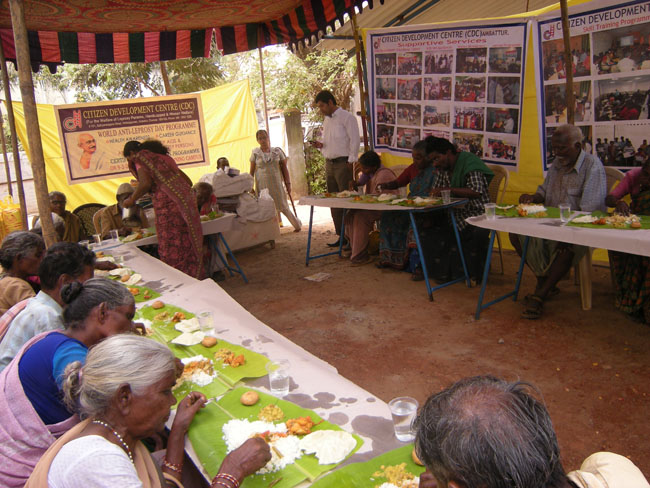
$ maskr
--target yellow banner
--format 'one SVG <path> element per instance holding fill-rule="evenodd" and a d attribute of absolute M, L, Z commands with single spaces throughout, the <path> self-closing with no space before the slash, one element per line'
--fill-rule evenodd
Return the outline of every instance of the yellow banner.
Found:
<path fill-rule="evenodd" d="M 248 80 L 224 85 L 199 93 L 203 109 L 204 122 L 211 167 L 185 168 L 183 169 L 194 182 L 202 175 L 216 170 L 216 162 L 219 157 L 227 157 L 231 166 L 247 172 L 250 166 L 249 159 L 252 149 L 256 147 L 255 133 L 258 128 L 257 119 Z M 107 205 L 115 203 L 115 194 L 119 184 L 130 181 L 130 178 L 118 178 L 69 186 L 67 180 L 54 109 L 53 105 L 38 104 L 37 109 L 46 168 L 47 182 L 49 191 L 59 190 L 67 195 L 68 211 L 86 203 L 99 203 Z M 18 136 L 29 157 L 23 106 L 21 102 L 13 102 Z"/>

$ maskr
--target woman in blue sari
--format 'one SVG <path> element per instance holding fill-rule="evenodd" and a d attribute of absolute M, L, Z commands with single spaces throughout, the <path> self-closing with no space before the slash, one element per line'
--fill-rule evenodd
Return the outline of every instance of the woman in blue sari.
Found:
<path fill-rule="evenodd" d="M 378 268 L 392 268 L 400 270 L 405 269 L 409 261 L 410 241 L 413 241 L 408 212 L 383 212 L 380 222 L 380 244 Z M 428 197 L 434 182 L 436 173 L 429 153 L 427 139 L 416 143 L 412 150 L 413 163 L 395 181 L 381 185 L 381 190 L 390 190 L 409 185 L 409 198 L 420 197 Z"/>

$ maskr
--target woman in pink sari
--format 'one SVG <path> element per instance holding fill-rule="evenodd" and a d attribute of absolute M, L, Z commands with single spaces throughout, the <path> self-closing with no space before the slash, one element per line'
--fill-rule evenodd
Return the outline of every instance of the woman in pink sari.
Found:
<path fill-rule="evenodd" d="M 138 186 L 132 196 L 125 200 L 122 205 L 126 208 L 133 206 L 138 198 L 149 192 L 153 195 L 159 255 L 163 262 L 191 276 L 201 279 L 204 273 L 202 261 L 202 251 L 203 235 L 195 196 L 192 190 L 192 182 L 178 167 L 173 158 L 169 156 L 169 151 L 160 141 L 151 140 L 141 143 L 131 140 L 125 144 L 123 152 L 128 161 L 130 170 L 138 180 Z"/>
<path fill-rule="evenodd" d="M 369 234 L 373 229 L 374 223 L 381 218 L 381 212 L 370 210 L 352 210 L 347 212 L 345 219 L 345 234 L 350 244 L 350 258 L 352 265 L 361 265 L 371 262 L 368 253 Z M 375 151 L 368 151 L 359 157 L 360 169 L 363 174 L 360 180 L 365 186 L 365 194 L 373 194 L 380 193 L 376 186 L 393 181 L 397 178 L 391 169 L 382 166 L 380 157 Z M 397 193 L 392 190 L 386 193 Z"/>

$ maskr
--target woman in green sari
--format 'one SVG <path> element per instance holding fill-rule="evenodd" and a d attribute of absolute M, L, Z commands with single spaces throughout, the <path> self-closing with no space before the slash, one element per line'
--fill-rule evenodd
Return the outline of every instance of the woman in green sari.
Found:
<path fill-rule="evenodd" d="M 616 307 L 627 314 L 650 324 L 650 257 L 610 251 L 609 255 L 616 297 Z M 606 198 L 605 202 L 610 207 L 614 207 L 618 213 L 625 215 L 632 213 L 638 215 L 650 215 L 650 161 L 646 161 L 643 167 L 631 169 Z M 622 198 L 629 194 L 632 202 L 629 206 Z"/>
<path fill-rule="evenodd" d="M 430 144 L 431 156 L 434 165 L 438 171 L 431 193 L 432 197 L 440 194 L 442 190 L 450 190 L 452 197 L 468 199 L 468 203 L 453 209 L 457 229 L 459 233 L 465 259 L 470 277 L 480 283 L 487 252 L 489 231 L 467 224 L 465 218 L 484 214 L 484 204 L 489 202 L 488 186 L 494 174 L 479 157 L 470 152 L 458 151 L 450 141 L 442 138 L 435 138 Z M 439 282 L 446 282 L 460 277 L 464 274 L 454 230 L 451 224 L 451 219 L 446 215 L 444 219 L 439 219 L 436 238 L 427 249 L 427 263 L 431 263 L 433 279 Z"/>

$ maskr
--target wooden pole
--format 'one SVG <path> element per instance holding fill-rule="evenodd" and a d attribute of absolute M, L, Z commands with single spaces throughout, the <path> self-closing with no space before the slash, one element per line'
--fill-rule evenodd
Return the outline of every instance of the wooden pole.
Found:
<path fill-rule="evenodd" d="M 32 77 L 28 38 L 24 14 L 24 0 L 9 0 L 9 2 L 17 61 L 20 86 L 23 103 L 32 170 L 34 179 L 35 191 L 45 243 L 47 247 L 58 241 L 52 221 L 45 168 L 44 158 Z"/>
<path fill-rule="evenodd" d="M 22 172 L 18 147 L 18 140 L 15 122 L 9 79 L 6 61 L 3 49 L 2 42 L 0 42 L 0 66 L 2 73 L 2 77 L 7 108 L 8 121 L 11 137 L 15 176 L 16 179 L 19 202 L 21 210 L 21 217 L 23 221 L 23 229 L 28 229 L 27 216 L 27 209 L 22 176 Z"/>
<path fill-rule="evenodd" d="M 261 83 L 263 98 L 264 110 L 264 114 L 266 129 L 270 137 L 270 131 L 268 114 L 267 103 L 267 99 L 265 87 L 265 79 L 263 61 L 263 51 L 261 47 L 258 47 L 259 57 L 260 63 Z"/>
<path fill-rule="evenodd" d="M 574 124 L 575 114 L 575 101 L 573 85 L 573 61 L 571 53 L 570 36 L 570 30 L 568 16 L 568 9 L 567 0 L 560 0 L 564 46 L 564 61 L 566 84 L 567 124 Z"/>
<path fill-rule="evenodd" d="M 13 197 L 13 190 L 9 163 L 7 155 L 6 140 L 5 141 L 3 122 L 3 117 L 1 107 L 0 108 L 0 140 L 2 145 L 2 149 L 5 166 L 7 182 L 9 196 Z"/>
<path fill-rule="evenodd" d="M 170 84 L 167 71 L 165 62 L 161 60 L 159 63 L 161 74 L 162 77 L 166 95 L 172 95 L 174 92 Z"/>
<path fill-rule="evenodd" d="M 367 127 L 366 97 L 366 93 L 364 89 L 362 68 L 361 55 L 361 45 L 356 18 L 356 13 L 354 7 L 350 12 L 350 16 L 353 28 L 357 66 L 357 73 L 358 77 L 361 112 L 364 147 L 365 152 L 369 150 Z"/>

